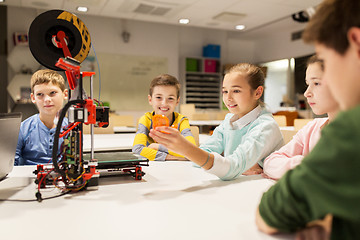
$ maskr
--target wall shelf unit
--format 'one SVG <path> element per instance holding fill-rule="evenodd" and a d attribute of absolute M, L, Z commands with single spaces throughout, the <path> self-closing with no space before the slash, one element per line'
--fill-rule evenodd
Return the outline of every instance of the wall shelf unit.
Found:
<path fill-rule="evenodd" d="M 215 58 L 191 57 L 187 57 L 184 62 L 185 66 L 181 69 L 184 69 L 182 89 L 183 97 L 183 103 L 188 104 L 195 104 L 196 109 L 210 109 L 219 110 L 221 106 L 221 81 L 222 77 L 220 60 Z"/>

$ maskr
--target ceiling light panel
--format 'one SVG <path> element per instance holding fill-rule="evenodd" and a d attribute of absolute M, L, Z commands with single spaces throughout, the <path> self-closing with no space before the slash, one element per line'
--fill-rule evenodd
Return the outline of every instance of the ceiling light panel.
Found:
<path fill-rule="evenodd" d="M 132 0 L 126 0 L 117 8 L 118 12 L 125 13 L 136 13 L 152 15 L 155 17 L 161 16 L 172 17 L 186 7 L 183 3 L 175 2 L 168 3 L 163 1 L 152 1 L 148 0 L 148 1 L 144 0 L 140 1 Z"/>
<path fill-rule="evenodd" d="M 146 14 L 150 14 L 156 7 L 152 5 L 140 3 L 134 10 L 133 12 L 136 13 Z"/>
<path fill-rule="evenodd" d="M 152 11 L 151 14 L 154 15 L 159 16 L 163 16 L 167 14 L 171 9 L 172 8 L 162 7 L 158 7 Z"/>
<path fill-rule="evenodd" d="M 223 12 L 213 17 L 213 21 L 214 20 L 225 22 L 234 23 L 238 23 L 243 20 L 246 16 L 246 14 L 231 12 Z"/>
<path fill-rule="evenodd" d="M 33 8 L 48 9 L 62 9 L 63 7 L 63 2 L 64 0 L 55 1 L 37 0 L 29 0 L 25 1 L 22 1 L 22 6 L 27 7 Z"/>

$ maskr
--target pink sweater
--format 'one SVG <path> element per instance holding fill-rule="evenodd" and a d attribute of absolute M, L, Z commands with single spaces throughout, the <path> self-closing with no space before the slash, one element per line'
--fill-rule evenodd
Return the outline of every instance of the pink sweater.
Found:
<path fill-rule="evenodd" d="M 290 169 L 292 169 L 301 163 L 302 159 L 312 150 L 318 141 L 320 137 L 320 130 L 328 120 L 328 118 L 317 118 L 310 122 L 297 132 L 289 143 L 285 145 L 277 151 L 274 152 L 270 155 L 264 160 L 264 173 L 270 177 L 276 179 L 281 178 L 284 173 Z"/>

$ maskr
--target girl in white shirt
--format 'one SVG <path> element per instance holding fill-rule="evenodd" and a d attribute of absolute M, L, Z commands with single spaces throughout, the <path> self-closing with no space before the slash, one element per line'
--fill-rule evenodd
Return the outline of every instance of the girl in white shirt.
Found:
<path fill-rule="evenodd" d="M 243 63 L 234 66 L 227 72 L 224 78 L 222 92 L 223 96 L 223 100 L 230 112 L 226 116 L 224 120 L 214 131 L 213 135 L 203 144 L 199 148 L 191 144 L 175 129 L 167 127 L 159 127 L 150 131 L 150 136 L 157 142 L 164 145 L 169 149 L 182 155 L 209 172 L 224 180 L 230 180 L 235 178 L 247 171 L 253 166 L 262 165 L 263 159 L 275 150 L 279 149 L 284 144 L 280 130 L 271 113 L 264 108 L 260 99 L 263 93 L 264 87 L 264 75 L 260 68 L 251 64 Z"/>

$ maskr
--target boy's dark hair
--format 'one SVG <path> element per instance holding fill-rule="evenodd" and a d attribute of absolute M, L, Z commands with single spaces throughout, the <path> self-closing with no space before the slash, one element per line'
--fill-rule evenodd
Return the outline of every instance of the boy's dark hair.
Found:
<path fill-rule="evenodd" d="M 315 14 L 306 27 L 303 34 L 303 40 L 307 43 L 317 43 L 322 44 L 329 48 L 333 49 L 340 54 L 343 55 L 349 47 L 349 43 L 347 37 L 348 30 L 352 27 L 360 27 L 360 0 L 325 0 L 317 9 Z"/>
<path fill-rule="evenodd" d="M 179 98 L 180 92 L 180 86 L 179 81 L 175 77 L 168 74 L 161 74 L 153 79 L 150 84 L 149 95 L 152 96 L 154 87 L 159 86 L 174 86 L 176 89 L 177 94 L 177 98 Z"/>
<path fill-rule="evenodd" d="M 44 70 L 39 70 L 34 73 L 31 78 L 31 92 L 34 93 L 34 86 L 42 84 L 47 84 L 51 82 L 54 85 L 58 86 L 62 91 L 62 93 L 65 89 L 65 82 L 63 77 L 57 72 L 53 70 L 47 69 L 42 69 Z"/>

